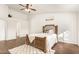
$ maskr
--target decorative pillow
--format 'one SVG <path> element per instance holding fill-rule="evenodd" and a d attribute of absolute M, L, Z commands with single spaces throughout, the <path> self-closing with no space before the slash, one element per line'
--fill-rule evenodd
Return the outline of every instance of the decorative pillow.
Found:
<path fill-rule="evenodd" d="M 53 29 L 52 29 L 48 31 L 48 34 L 54 34 L 55 33 Z"/>

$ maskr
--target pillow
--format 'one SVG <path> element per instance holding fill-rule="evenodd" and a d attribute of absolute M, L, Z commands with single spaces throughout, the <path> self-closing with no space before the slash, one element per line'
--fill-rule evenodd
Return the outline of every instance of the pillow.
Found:
<path fill-rule="evenodd" d="M 45 53 L 46 53 L 46 37 L 40 38 L 42 37 L 35 37 L 35 38 L 31 45 L 34 47 L 35 47 L 41 50 Z"/>
<path fill-rule="evenodd" d="M 54 34 L 55 33 L 53 29 L 52 29 L 48 31 L 48 34 Z"/>

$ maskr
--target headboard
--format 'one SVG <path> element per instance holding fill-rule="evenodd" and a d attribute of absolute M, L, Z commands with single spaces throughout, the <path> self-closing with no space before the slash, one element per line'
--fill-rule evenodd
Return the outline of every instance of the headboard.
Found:
<path fill-rule="evenodd" d="M 43 28 L 43 33 L 45 33 L 49 31 L 49 30 L 53 30 L 55 34 L 58 34 L 58 26 L 57 25 L 49 24 L 48 25 L 44 25 Z"/>

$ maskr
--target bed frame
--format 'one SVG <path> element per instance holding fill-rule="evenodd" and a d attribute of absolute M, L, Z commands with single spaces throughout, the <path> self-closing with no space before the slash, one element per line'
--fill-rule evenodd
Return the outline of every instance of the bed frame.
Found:
<path fill-rule="evenodd" d="M 43 33 L 47 33 L 49 30 L 53 30 L 54 32 L 57 36 L 57 42 L 58 40 L 58 25 L 50 24 L 46 25 L 44 25 L 43 28 Z"/>
<path fill-rule="evenodd" d="M 58 27 L 59 26 L 50 24 L 48 25 L 43 26 L 43 33 L 45 33 L 52 29 L 56 35 L 57 33 L 58 35 Z"/>
<path fill-rule="evenodd" d="M 39 37 L 35 37 L 34 41 L 31 43 L 32 46 L 37 48 L 41 50 L 45 53 L 47 52 L 46 45 L 46 37 L 43 38 Z M 51 29 L 55 31 L 54 33 L 58 35 L 58 26 L 56 25 L 57 26 L 50 24 L 48 25 L 43 26 L 43 33 L 45 33 Z M 58 37 L 57 36 L 57 38 L 58 38 Z"/>
<path fill-rule="evenodd" d="M 45 53 L 47 52 L 46 47 L 46 37 L 43 38 L 39 37 L 35 37 L 35 38 L 31 44 L 31 46 L 32 46 L 41 50 Z"/>

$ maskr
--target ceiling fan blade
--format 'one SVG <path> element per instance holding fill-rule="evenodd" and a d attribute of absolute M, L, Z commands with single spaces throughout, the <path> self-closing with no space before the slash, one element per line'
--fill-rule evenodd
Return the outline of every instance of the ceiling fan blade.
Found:
<path fill-rule="evenodd" d="M 36 11 L 36 9 L 32 9 L 31 7 L 31 10 Z"/>
<path fill-rule="evenodd" d="M 24 5 L 20 4 L 19 3 L 20 6 L 25 7 Z"/>
<path fill-rule="evenodd" d="M 21 9 L 19 10 L 24 10 L 25 8 Z"/>

